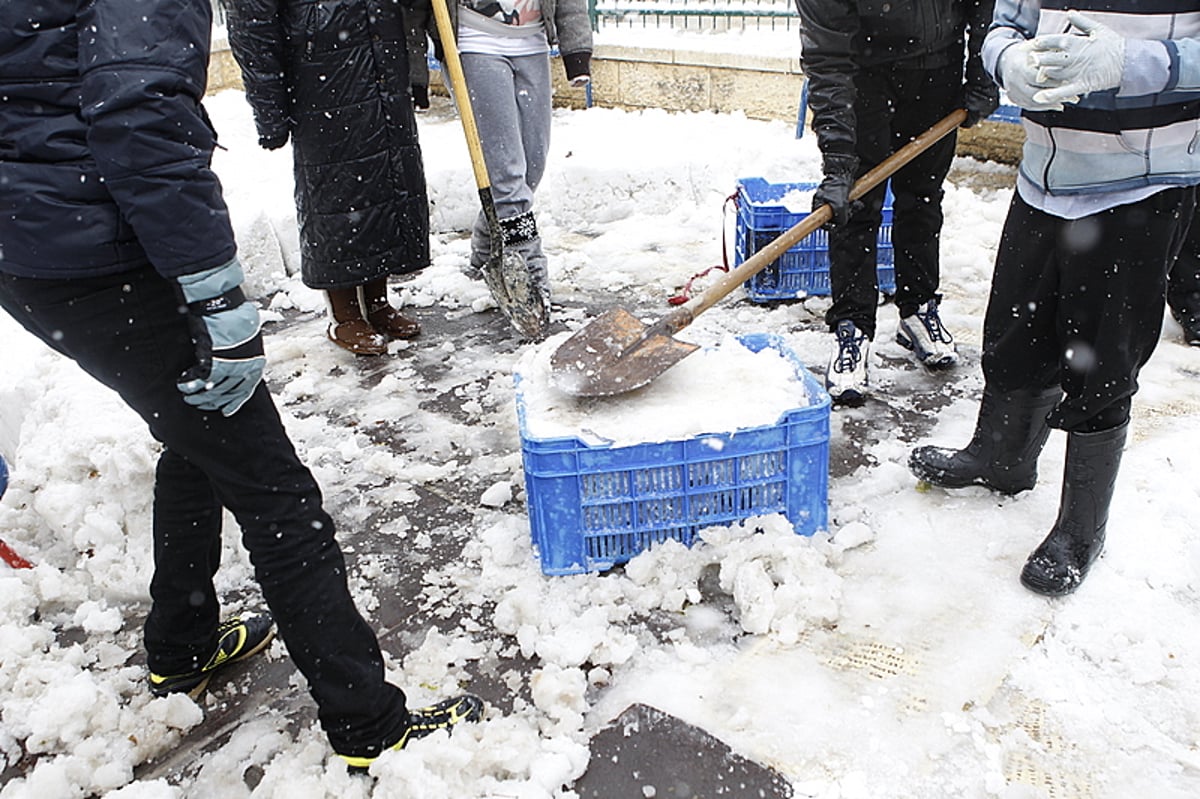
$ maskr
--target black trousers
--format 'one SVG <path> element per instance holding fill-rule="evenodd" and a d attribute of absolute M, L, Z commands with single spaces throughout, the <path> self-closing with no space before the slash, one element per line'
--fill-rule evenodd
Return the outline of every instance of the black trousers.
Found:
<path fill-rule="evenodd" d="M 1194 325 L 1200 322 L 1200 223 L 1193 217 L 1178 257 L 1170 270 L 1167 293 L 1167 302 L 1176 317 Z"/>
<path fill-rule="evenodd" d="M 406 721 L 404 693 L 384 680 L 382 656 L 375 634 L 356 609 L 347 587 L 345 562 L 315 479 L 297 456 L 264 384 L 232 418 L 188 406 L 174 384 L 182 371 L 195 362 L 194 349 L 172 285 L 149 268 L 109 277 L 66 280 L 27 279 L 0 274 L 0 305 L 32 333 L 114 391 L 147 422 L 153 436 L 163 444 L 154 487 L 152 606 L 144 628 L 149 669 L 169 675 L 194 669 L 213 652 L 219 609 L 212 578 L 218 567 L 223 508 L 228 508 L 237 520 L 265 600 L 275 618 L 281 636 L 318 705 L 320 720 L 336 752 L 369 755 L 381 742 L 398 738 Z"/>
<path fill-rule="evenodd" d="M 1096 432 L 1127 422 L 1139 372 L 1155 350 L 1161 330 L 1168 270 L 1175 259 L 1195 207 L 1195 194 L 1192 188 L 1170 188 L 1142 200 L 1076 220 L 1066 220 L 1032 209 L 1015 191 L 1001 237 L 984 324 L 982 367 L 987 385 L 1001 392 L 1025 389 L 1041 390 L 1061 384 L 1065 397 L 1050 416 L 1051 426 L 1073 432 Z"/>
<path fill-rule="evenodd" d="M 861 71 L 856 77 L 856 133 L 860 177 L 963 103 L 963 82 L 961 65 L 934 69 L 895 69 L 890 66 Z M 943 185 L 955 152 L 956 136 L 952 132 L 895 173 L 891 179 L 893 197 L 892 239 L 895 261 L 896 290 L 894 300 L 902 317 L 914 314 L 919 306 L 937 295 L 940 282 L 940 237 L 943 221 L 942 205 Z M 843 225 L 830 232 L 830 278 L 832 303 L 825 318 L 831 331 L 845 318 L 873 339 L 879 298 L 877 282 L 877 239 L 886 188 L 880 186 L 861 199 L 862 207 Z"/>

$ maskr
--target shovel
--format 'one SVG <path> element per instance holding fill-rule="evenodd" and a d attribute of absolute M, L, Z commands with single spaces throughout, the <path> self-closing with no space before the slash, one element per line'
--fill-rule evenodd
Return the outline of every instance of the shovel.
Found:
<path fill-rule="evenodd" d="M 586 325 L 559 346 L 551 357 L 551 381 L 562 392 L 581 397 L 598 397 L 615 395 L 642 387 L 697 349 L 698 345 L 673 339 L 672 335 L 689 325 L 697 316 L 780 257 L 791 247 L 830 221 L 833 212 L 824 204 L 725 275 L 706 291 L 648 326 L 626 310 L 618 308 L 607 311 Z M 881 184 L 912 159 L 957 128 L 966 118 L 966 110 L 960 109 L 951 113 L 861 177 L 850 191 L 850 200 L 856 200 Z"/>
<path fill-rule="evenodd" d="M 482 269 L 484 281 L 501 312 L 521 335 L 530 340 L 543 339 L 549 320 L 549 312 L 544 299 L 534 282 L 523 257 L 518 253 L 505 249 L 503 234 L 496 211 L 477 126 L 463 72 L 446 0 L 433 0 L 432 7 L 449 74 L 452 91 L 467 143 L 482 209 L 489 231 L 490 246 L 489 257 Z"/>

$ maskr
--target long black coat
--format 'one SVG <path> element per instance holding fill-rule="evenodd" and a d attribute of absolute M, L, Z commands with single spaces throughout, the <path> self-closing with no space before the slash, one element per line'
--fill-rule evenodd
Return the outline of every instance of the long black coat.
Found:
<path fill-rule="evenodd" d="M 300 228 L 302 278 L 307 286 L 320 289 L 343 288 L 422 268 L 429 263 L 429 213 L 423 166 L 409 86 L 404 22 L 397 0 L 225 0 L 230 46 L 240 68 L 262 146 L 275 149 L 292 137 L 295 167 L 295 197 Z"/>

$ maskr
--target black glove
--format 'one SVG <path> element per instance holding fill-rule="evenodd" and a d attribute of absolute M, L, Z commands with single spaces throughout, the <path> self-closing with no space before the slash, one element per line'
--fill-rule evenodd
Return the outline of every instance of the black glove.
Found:
<path fill-rule="evenodd" d="M 848 196 L 854 183 L 858 162 L 857 158 L 851 155 L 827 154 L 823 160 L 824 178 L 814 195 L 812 207 L 814 211 L 823 205 L 828 205 L 832 213 L 832 225 L 844 225 L 855 210 Z"/>
<path fill-rule="evenodd" d="M 981 74 L 969 76 L 964 86 L 964 97 L 967 117 L 961 127 L 968 128 L 989 117 L 999 107 L 999 89 L 990 76 L 980 70 Z"/>

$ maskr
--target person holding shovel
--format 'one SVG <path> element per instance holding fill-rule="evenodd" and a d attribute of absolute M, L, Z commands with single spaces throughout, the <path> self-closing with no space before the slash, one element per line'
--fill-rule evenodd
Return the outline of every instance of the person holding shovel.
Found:
<path fill-rule="evenodd" d="M 585 0 L 432 0 L 446 4 L 474 115 L 504 246 L 521 257 L 547 309 L 551 298 L 546 259 L 533 209 L 535 192 L 544 175 L 549 151 L 553 94 L 549 54 L 551 46 L 558 46 L 566 75 L 572 86 L 584 86 L 590 79 L 592 32 Z M 472 273 L 481 273 L 488 261 L 492 246 L 490 226 L 482 210 L 473 224 L 470 263 Z M 439 29 L 436 43 L 439 53 L 444 49 Z"/>
<path fill-rule="evenodd" d="M 869 393 L 869 347 L 875 336 L 878 299 L 876 248 L 886 187 L 880 186 L 852 204 L 849 197 L 853 182 L 956 108 L 967 108 L 966 128 L 989 116 L 998 107 L 998 90 L 980 61 L 980 49 L 992 16 L 993 0 L 915 0 L 905 3 L 864 3 L 847 0 L 795 0 L 802 20 L 802 62 L 808 82 L 808 105 L 823 160 L 824 177 L 814 197 L 813 208 L 828 204 L 834 215 L 828 238 L 832 303 L 824 318 L 834 338 L 825 382 L 835 404 L 860 405 Z M 896 288 L 894 299 L 900 315 L 896 340 L 929 369 L 946 369 L 958 362 L 954 344 L 939 315 L 941 205 L 944 181 L 955 153 L 956 139 L 952 133 L 903 167 L 891 177 Z"/>
<path fill-rule="evenodd" d="M 419 336 L 419 324 L 393 307 L 388 298 L 388 276 L 414 273 L 430 263 L 429 212 L 424 171 L 409 83 L 406 26 L 400 5 L 356 0 L 327 4 L 309 0 L 224 0 L 231 51 L 240 67 L 262 147 L 273 151 L 292 141 L 295 179 L 295 200 L 301 240 L 301 276 L 306 286 L 325 292 L 331 320 L 326 334 L 333 343 L 359 356 L 386 354 L 389 341 Z"/>
<path fill-rule="evenodd" d="M 1019 580 L 1038 595 L 1060 596 L 1078 589 L 1102 549 L 1139 372 L 1157 346 L 1163 321 L 1168 276 L 1195 211 L 1200 158 L 1195 142 L 1200 126 L 1200 1 L 1189 0 L 1148 8 L 1135 0 L 1069 4 L 1060 0 L 997 0 L 995 22 L 982 50 L 987 67 L 1021 111 L 1025 140 L 1015 191 L 1001 236 L 984 323 L 982 365 L 985 382 L 973 438 L 963 449 L 922 446 L 911 452 L 909 466 L 917 478 L 948 489 L 977 484 L 1007 495 L 1032 489 L 1037 482 L 1037 462 L 1052 427 L 1067 432 L 1066 455 L 1058 516 L 1048 535 L 1026 560 Z M 1067 10 L 1078 6 L 1102 8 L 1092 13 Z"/>
<path fill-rule="evenodd" d="M 0 3 L 0 71 L 7 111 L 0 115 L 0 204 L 6 219 L 0 239 L 0 306 L 32 334 L 118 394 L 162 445 L 154 484 L 152 600 L 144 631 L 150 690 L 154 695 L 200 694 L 215 675 L 265 649 L 277 628 L 318 707 L 318 718 L 334 751 L 354 767 L 365 766 L 387 749 L 482 715 L 482 702 L 472 695 L 455 696 L 429 708 L 411 710 L 401 689 L 387 682 L 378 638 L 356 608 L 347 584 L 347 567 L 316 481 L 298 458 L 262 377 L 265 362 L 258 310 L 242 291 L 243 273 L 222 188 L 210 165 L 216 137 L 201 102 L 205 89 L 213 9 L 210 0 L 144 0 L 138 3 L 43 0 L 35 3 Z M 269 612 L 221 620 L 216 586 L 225 509 L 235 516 Z"/>

